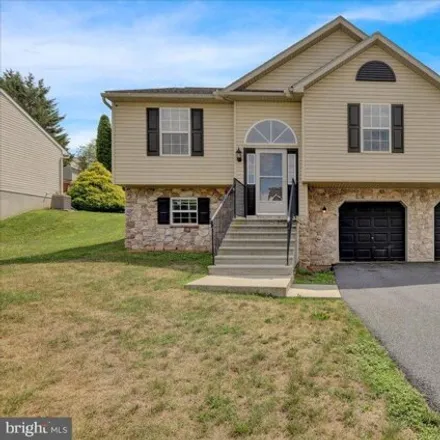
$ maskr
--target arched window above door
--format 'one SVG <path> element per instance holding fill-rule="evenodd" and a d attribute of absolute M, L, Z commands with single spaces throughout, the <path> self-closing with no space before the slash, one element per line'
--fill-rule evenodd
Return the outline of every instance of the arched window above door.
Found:
<path fill-rule="evenodd" d="M 292 128 L 284 122 L 277 120 L 268 119 L 255 123 L 248 131 L 245 137 L 245 144 L 274 144 L 293 145 L 297 144 L 297 138 Z"/>

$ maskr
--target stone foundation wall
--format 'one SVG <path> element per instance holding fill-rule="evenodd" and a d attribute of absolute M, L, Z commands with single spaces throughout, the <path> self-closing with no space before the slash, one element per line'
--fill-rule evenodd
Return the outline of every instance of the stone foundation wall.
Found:
<path fill-rule="evenodd" d="M 160 187 L 156 188 L 144 187 L 127 187 L 126 192 L 126 237 L 125 244 L 128 249 L 135 250 L 164 250 L 211 251 L 211 242 L 210 225 L 194 225 L 188 226 L 158 225 L 157 220 L 157 198 L 162 197 L 209 197 L 211 216 L 215 211 L 225 193 L 225 188 L 170 188 Z"/>
<path fill-rule="evenodd" d="M 414 262 L 434 261 L 434 208 L 440 201 L 440 188 L 403 188 L 399 189 L 383 188 L 322 188 L 309 186 L 308 196 L 309 210 L 308 218 L 305 217 L 298 219 L 300 242 L 300 265 L 314 269 L 328 267 L 339 262 L 339 207 L 346 201 L 395 201 L 402 202 L 406 209 L 406 227 L 407 239 L 406 243 L 407 261 Z M 326 213 L 321 212 L 324 206 L 328 209 Z"/>

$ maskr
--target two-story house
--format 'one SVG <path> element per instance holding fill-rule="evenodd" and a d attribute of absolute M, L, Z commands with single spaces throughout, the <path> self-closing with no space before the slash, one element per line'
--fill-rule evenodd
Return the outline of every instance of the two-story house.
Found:
<path fill-rule="evenodd" d="M 216 257 L 211 273 L 223 274 L 234 268 L 237 273 L 274 274 L 290 273 L 297 260 L 305 267 L 323 267 L 344 261 L 432 261 L 440 259 L 440 76 L 379 33 L 368 35 L 343 18 L 340 16 L 226 87 L 210 88 L 192 87 L 105 91 L 101 97 L 112 107 L 113 129 L 113 171 L 115 183 L 125 186 L 127 194 L 126 221 L 126 246 L 130 249 L 214 250 Z"/>

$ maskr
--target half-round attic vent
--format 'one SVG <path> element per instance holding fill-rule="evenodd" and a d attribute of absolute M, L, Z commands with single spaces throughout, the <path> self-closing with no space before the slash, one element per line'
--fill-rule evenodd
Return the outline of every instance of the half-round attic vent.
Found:
<path fill-rule="evenodd" d="M 394 72 L 389 65 L 381 61 L 369 61 L 362 66 L 358 71 L 356 77 L 356 81 L 379 81 L 394 82 L 396 81 L 396 77 Z"/>

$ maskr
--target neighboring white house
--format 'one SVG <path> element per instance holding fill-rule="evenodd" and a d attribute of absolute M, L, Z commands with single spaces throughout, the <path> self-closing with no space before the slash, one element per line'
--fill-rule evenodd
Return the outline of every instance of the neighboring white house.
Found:
<path fill-rule="evenodd" d="M 66 151 L 4 91 L 0 88 L 0 218 L 6 218 L 29 210 L 45 208 L 50 206 L 52 194 L 63 194 L 63 157 L 67 155 Z"/>
<path fill-rule="evenodd" d="M 77 159 L 73 158 L 70 163 L 63 167 L 63 179 L 64 181 L 63 186 L 64 192 L 67 192 L 69 188 L 77 178 L 81 171 L 81 169 Z"/>

